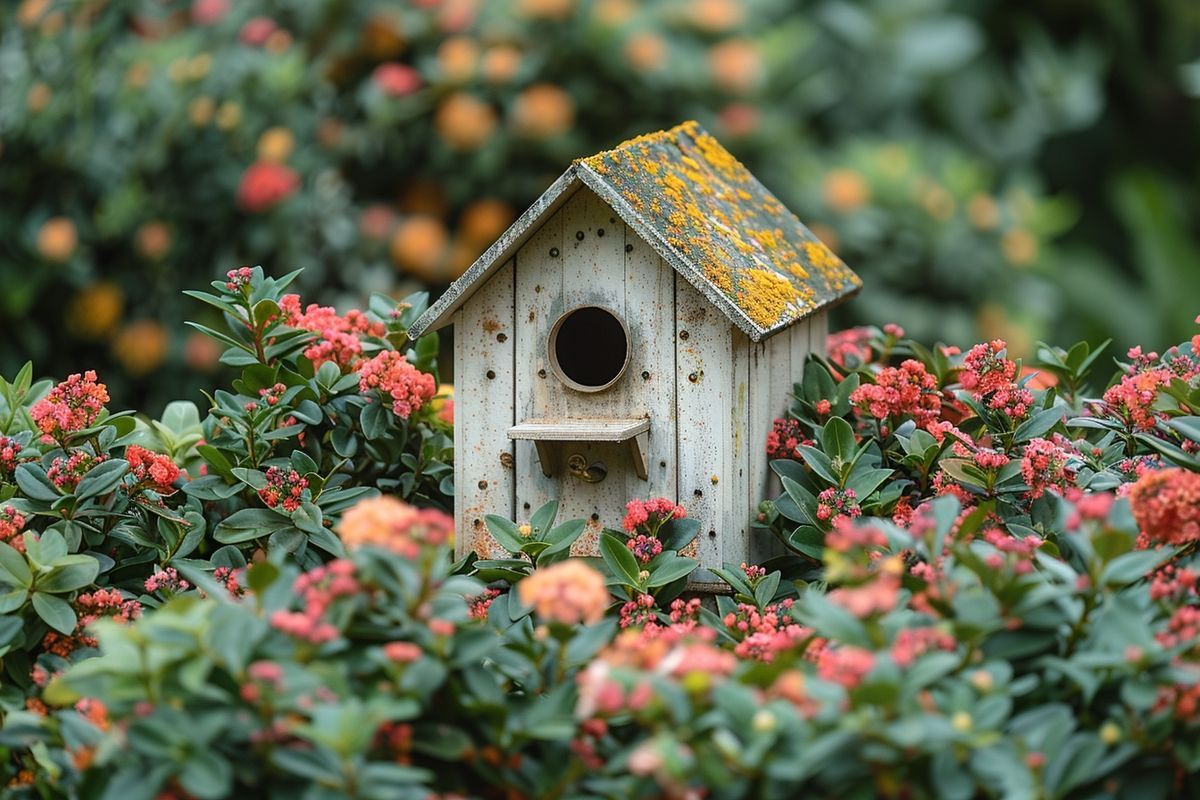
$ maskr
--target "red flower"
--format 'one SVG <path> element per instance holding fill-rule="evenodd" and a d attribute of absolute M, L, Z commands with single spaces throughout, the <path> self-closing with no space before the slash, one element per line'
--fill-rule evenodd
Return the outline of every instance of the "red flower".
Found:
<path fill-rule="evenodd" d="M 231 10 L 231 0 L 194 0 L 191 10 L 192 21 L 199 25 L 211 25 L 216 23 Z"/>
<path fill-rule="evenodd" d="M 262 213 L 269 210 L 294 193 L 300 186 L 299 176 L 287 166 L 269 161 L 257 161 L 246 169 L 239 184 L 237 192 L 237 202 L 243 209 L 252 213 Z"/>
<path fill-rule="evenodd" d="M 278 28 L 276 22 L 268 17 L 253 17 L 245 22 L 239 33 L 239 41 L 249 46 L 261 46 Z"/>
<path fill-rule="evenodd" d="M 413 93 L 421 87 L 422 82 L 421 73 L 409 66 L 393 62 L 378 65 L 372 74 L 372 81 L 383 93 L 391 97 L 400 97 Z"/>
<path fill-rule="evenodd" d="M 152 452 L 137 445 L 131 445 L 126 449 L 125 458 L 130 464 L 130 470 L 136 481 L 138 488 L 149 489 L 161 495 L 169 495 L 175 492 L 174 483 L 179 477 L 181 471 L 173 462 L 169 456 Z"/>

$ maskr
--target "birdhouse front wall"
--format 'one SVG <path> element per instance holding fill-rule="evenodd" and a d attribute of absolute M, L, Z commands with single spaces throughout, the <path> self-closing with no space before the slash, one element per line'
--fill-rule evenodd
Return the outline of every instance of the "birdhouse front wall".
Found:
<path fill-rule="evenodd" d="M 455 314 L 456 452 L 456 518 L 460 551 L 474 550 L 483 558 L 504 555 L 485 528 L 484 516 L 493 513 L 524 521 L 545 501 L 559 500 L 559 519 L 585 518 L 590 526 L 574 549 L 577 554 L 595 555 L 600 529 L 619 525 L 629 499 L 666 496 L 683 505 L 702 524 L 695 554 L 705 567 L 754 560 L 749 522 L 759 501 L 768 495 L 769 474 L 763 447 L 773 420 L 786 411 L 792 378 L 799 375 L 815 331 L 824 330 L 824 314 L 802 321 L 760 343 L 754 343 L 590 190 L 582 186 L 560 206 Z M 582 306 L 597 306 L 618 315 L 628 332 L 629 361 L 619 380 L 600 392 L 576 391 L 559 378 L 549 352 L 550 331 L 565 313 Z M 645 479 L 636 474 L 626 442 L 561 442 L 548 445 L 559 461 L 544 471 L 535 441 L 508 439 L 509 428 L 529 420 L 574 420 L 601 418 L 648 418 Z M 608 472 L 594 484 L 571 475 L 563 462 L 576 453 L 589 465 L 601 464 Z"/>

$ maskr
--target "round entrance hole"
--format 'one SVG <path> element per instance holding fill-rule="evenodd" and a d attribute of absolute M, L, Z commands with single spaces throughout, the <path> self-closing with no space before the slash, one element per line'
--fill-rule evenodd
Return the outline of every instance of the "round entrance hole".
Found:
<path fill-rule="evenodd" d="M 555 324 L 550 333 L 548 347 L 550 364 L 557 377 L 570 388 L 584 392 L 598 392 L 612 386 L 623 374 L 630 360 L 630 347 L 628 331 L 623 321 L 609 310 L 595 306 L 582 306 L 567 312 Z"/>

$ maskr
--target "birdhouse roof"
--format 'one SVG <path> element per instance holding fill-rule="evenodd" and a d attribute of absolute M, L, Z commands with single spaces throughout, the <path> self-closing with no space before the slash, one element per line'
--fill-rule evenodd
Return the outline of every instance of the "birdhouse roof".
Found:
<path fill-rule="evenodd" d="M 611 150 L 576 161 L 452 286 L 409 330 L 413 338 L 443 326 L 479 286 L 514 253 L 581 185 L 593 190 L 630 227 L 755 342 L 858 292 L 861 280 L 737 160 L 694 120 L 667 130 L 634 138 Z"/>

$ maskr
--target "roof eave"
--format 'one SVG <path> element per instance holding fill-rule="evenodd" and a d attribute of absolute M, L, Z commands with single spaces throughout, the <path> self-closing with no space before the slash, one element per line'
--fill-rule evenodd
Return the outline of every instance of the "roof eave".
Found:
<path fill-rule="evenodd" d="M 408 330 L 409 339 L 414 339 L 439 329 L 449 323 L 453 315 L 489 277 L 514 255 L 519 248 L 535 233 L 541 223 L 556 211 L 580 185 L 577 165 L 572 165 L 480 256 Z"/>

